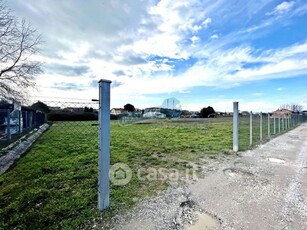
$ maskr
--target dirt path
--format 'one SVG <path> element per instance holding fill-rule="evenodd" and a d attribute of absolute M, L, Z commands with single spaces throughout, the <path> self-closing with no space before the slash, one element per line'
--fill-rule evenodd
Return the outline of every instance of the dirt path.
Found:
<path fill-rule="evenodd" d="M 141 203 L 132 214 L 114 219 L 116 229 L 245 229 L 307 229 L 307 124 L 303 124 L 297 128 L 253 150 L 245 152 L 241 156 L 217 161 L 219 164 L 215 170 L 205 170 L 205 177 L 192 182 L 185 187 L 181 186 L 174 186 L 162 195 Z"/>

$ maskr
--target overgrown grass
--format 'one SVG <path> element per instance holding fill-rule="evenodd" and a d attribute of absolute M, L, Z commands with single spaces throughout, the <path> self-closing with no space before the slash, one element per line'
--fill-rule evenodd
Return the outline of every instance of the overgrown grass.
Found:
<path fill-rule="evenodd" d="M 154 121 L 150 123 L 121 126 L 116 122 L 111 122 L 111 164 L 119 162 L 126 163 L 131 167 L 133 174 L 131 182 L 125 186 L 117 186 L 111 185 L 110 208 L 103 212 L 97 211 L 97 163 L 98 159 L 97 126 L 92 126 L 92 122 L 55 122 L 48 131 L 41 136 L 24 157 L 18 160 L 11 170 L 0 176 L 0 228 L 33 229 L 41 228 L 58 229 L 73 229 L 85 227 L 95 219 L 107 224 L 113 216 L 129 209 L 140 198 L 153 194 L 158 190 L 166 187 L 168 182 L 158 181 L 139 181 L 136 175 L 137 169 L 141 167 L 154 167 L 175 168 L 183 171 L 189 162 L 196 161 L 205 154 L 216 154 L 232 148 L 232 124 L 230 119 L 195 119 L 191 120 L 170 120 Z"/>
<path fill-rule="evenodd" d="M 292 129 L 297 126 L 297 124 L 304 122 L 307 118 L 304 116 L 298 117 L 294 115 L 289 119 L 283 119 L 270 117 L 269 120 L 267 114 L 262 114 L 262 130 L 260 127 L 261 122 L 259 113 L 258 115 L 253 115 L 252 120 L 252 145 L 250 145 L 250 117 L 246 116 L 240 117 L 239 122 L 239 147 L 240 151 L 246 150 L 261 143 L 267 142 L 269 140 Z"/>

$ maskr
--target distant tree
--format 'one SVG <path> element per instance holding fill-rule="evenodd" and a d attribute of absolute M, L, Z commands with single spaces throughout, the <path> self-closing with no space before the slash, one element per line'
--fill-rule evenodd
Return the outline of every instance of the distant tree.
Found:
<path fill-rule="evenodd" d="M 25 20 L 19 21 L 5 5 L 4 1 L 0 0 L 0 97 L 6 99 L 14 99 L 19 101 L 25 98 L 27 88 L 35 87 L 35 76 L 42 72 L 41 67 L 41 63 L 31 58 L 39 52 L 38 46 L 41 44 L 41 37 Z"/>
<path fill-rule="evenodd" d="M 181 115 L 186 116 L 191 115 L 191 112 L 187 110 L 182 110 L 181 113 Z"/>
<path fill-rule="evenodd" d="M 0 100 L 0 105 L 9 104 L 9 102 L 7 100 L 3 99 Z"/>
<path fill-rule="evenodd" d="M 30 108 L 32 108 L 32 109 L 40 111 L 44 113 L 49 113 L 50 111 L 50 109 L 48 105 L 40 101 L 37 101 L 37 102 L 31 105 Z"/>
<path fill-rule="evenodd" d="M 129 112 L 134 112 L 135 111 L 135 107 L 131 104 L 127 104 L 124 106 L 124 110 L 128 111 Z"/>
<path fill-rule="evenodd" d="M 303 110 L 303 106 L 298 104 L 293 103 L 291 104 L 284 104 L 280 106 L 280 109 L 287 109 L 289 110 L 297 113 L 302 111 Z"/>
<path fill-rule="evenodd" d="M 208 115 L 215 114 L 215 110 L 210 106 L 209 106 L 207 107 L 202 108 L 200 112 L 200 116 L 203 118 L 207 118 L 210 116 Z"/>
<path fill-rule="evenodd" d="M 84 110 L 84 112 L 94 112 L 94 109 L 91 107 L 85 107 Z"/>

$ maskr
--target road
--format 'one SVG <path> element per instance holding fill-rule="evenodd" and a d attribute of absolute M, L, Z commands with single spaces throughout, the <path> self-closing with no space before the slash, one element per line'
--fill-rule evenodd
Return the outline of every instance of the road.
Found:
<path fill-rule="evenodd" d="M 141 202 L 133 212 L 123 217 L 115 218 L 115 229 L 185 229 L 189 230 L 198 229 L 294 229 L 307 229 L 307 124 L 303 124 L 295 129 L 268 142 L 252 150 L 243 152 L 240 157 L 231 157 L 206 163 L 203 167 L 204 176 L 183 186 L 171 186 L 169 190 L 159 196 Z"/>

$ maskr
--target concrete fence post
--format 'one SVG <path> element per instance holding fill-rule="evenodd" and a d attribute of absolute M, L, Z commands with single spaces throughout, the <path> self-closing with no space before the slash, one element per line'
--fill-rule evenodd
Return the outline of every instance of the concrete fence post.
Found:
<path fill-rule="evenodd" d="M 262 133 L 263 123 L 262 119 L 263 121 L 262 116 L 262 112 L 260 112 L 260 142 L 262 142 Z"/>
<path fill-rule="evenodd" d="M 292 128 L 291 127 L 290 119 L 291 119 L 289 115 L 288 120 L 288 129 Z"/>
<path fill-rule="evenodd" d="M 110 87 L 111 81 L 107 80 L 100 80 L 99 83 L 99 146 L 98 153 L 99 151 L 98 168 L 98 209 L 103 210 L 109 207 L 110 187 L 109 175 L 110 163 Z"/>
<path fill-rule="evenodd" d="M 7 109 L 7 140 L 10 141 L 11 141 L 11 126 L 10 122 L 11 118 L 10 113 L 10 109 Z"/>
<path fill-rule="evenodd" d="M 29 120 L 29 126 L 30 130 L 32 130 L 33 124 L 33 111 L 29 111 L 29 118 L 28 116 Z"/>
<path fill-rule="evenodd" d="M 279 132 L 278 130 L 279 134 L 281 131 L 281 118 L 279 114 L 278 121 L 278 128 Z"/>
<path fill-rule="evenodd" d="M 22 132 L 22 127 L 23 129 L 22 124 L 22 111 L 20 111 L 22 110 L 18 111 L 18 128 L 19 138 L 21 136 Z"/>
<path fill-rule="evenodd" d="M 25 120 L 24 118 L 25 122 L 24 126 L 27 131 L 28 129 L 28 113 L 29 112 L 25 111 Z"/>
<path fill-rule="evenodd" d="M 270 115 L 271 114 L 267 113 L 268 119 L 268 138 L 270 138 Z"/>
<path fill-rule="evenodd" d="M 239 130 L 238 131 L 239 125 L 239 119 L 238 106 L 238 102 L 233 102 L 233 151 L 237 152 L 239 150 L 239 146 L 238 142 L 239 142 L 238 138 L 238 134 Z"/>
<path fill-rule="evenodd" d="M 274 117 L 274 136 L 276 133 L 276 123 L 275 114 L 273 115 Z"/>
<path fill-rule="evenodd" d="M 253 114 L 251 110 L 250 112 L 250 146 L 252 146 L 253 142 Z"/>

